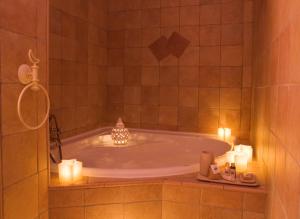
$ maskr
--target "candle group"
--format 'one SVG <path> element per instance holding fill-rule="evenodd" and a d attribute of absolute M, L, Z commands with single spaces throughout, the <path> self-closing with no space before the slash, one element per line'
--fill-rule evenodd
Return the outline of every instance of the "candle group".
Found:
<path fill-rule="evenodd" d="M 234 145 L 234 149 L 235 150 L 226 152 L 226 159 L 228 163 L 235 163 L 237 171 L 237 172 L 241 172 L 241 173 L 246 171 L 248 166 L 248 163 L 252 162 L 253 156 L 253 150 L 252 146 L 244 145 L 236 145 L 235 147 Z"/>
<path fill-rule="evenodd" d="M 229 128 L 218 128 L 218 134 L 219 138 L 225 141 L 230 141 L 231 137 L 231 129 Z"/>
<path fill-rule="evenodd" d="M 61 163 L 58 164 L 59 175 L 59 179 L 60 183 L 65 184 L 69 184 L 77 181 L 81 179 L 82 177 L 82 162 L 75 160 L 77 159 L 72 159 L 70 160 L 62 160 Z"/>

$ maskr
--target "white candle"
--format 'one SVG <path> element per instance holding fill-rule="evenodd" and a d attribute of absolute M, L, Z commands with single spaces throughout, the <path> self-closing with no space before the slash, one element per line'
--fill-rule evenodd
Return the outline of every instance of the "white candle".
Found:
<path fill-rule="evenodd" d="M 242 145 L 242 149 L 243 153 L 245 153 L 247 156 L 248 162 L 252 162 L 253 156 L 253 150 L 252 146 L 244 145 Z"/>
<path fill-rule="evenodd" d="M 224 128 L 225 139 L 226 141 L 230 141 L 231 137 L 231 129 L 229 128 Z"/>
<path fill-rule="evenodd" d="M 246 145 L 237 145 L 235 146 L 234 147 L 234 151 L 237 153 L 243 153 L 247 155 L 247 158 L 248 162 L 252 162 L 253 156 L 253 150 L 252 146 Z"/>
<path fill-rule="evenodd" d="M 74 161 L 73 166 L 73 181 L 76 181 L 81 180 L 82 176 L 82 162 L 78 161 Z"/>
<path fill-rule="evenodd" d="M 76 159 L 73 159 L 69 160 L 61 160 L 63 161 L 59 164 L 58 165 L 59 175 L 59 179 L 60 183 L 65 184 L 69 184 L 76 181 L 81 179 L 82 177 L 82 162 L 75 160 Z"/>
<path fill-rule="evenodd" d="M 231 129 L 229 128 L 218 128 L 218 134 L 219 138 L 225 141 L 228 141 L 229 142 L 231 138 Z"/>
<path fill-rule="evenodd" d="M 242 173 L 246 171 L 247 169 L 248 158 L 246 154 L 244 153 L 236 153 L 235 158 L 235 163 L 237 172 Z"/>
<path fill-rule="evenodd" d="M 224 128 L 218 128 L 218 135 L 220 139 L 224 140 L 225 138 L 225 132 Z"/>
<path fill-rule="evenodd" d="M 235 152 L 233 151 L 229 151 L 227 152 L 226 153 L 226 159 L 228 163 L 235 163 Z"/>

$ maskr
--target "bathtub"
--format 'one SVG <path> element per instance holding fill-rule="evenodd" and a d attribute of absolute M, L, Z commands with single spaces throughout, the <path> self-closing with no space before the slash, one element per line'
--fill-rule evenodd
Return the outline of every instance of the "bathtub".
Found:
<path fill-rule="evenodd" d="M 159 177 L 188 174 L 199 171 L 199 160 L 200 154 L 203 150 L 212 152 L 216 156 L 222 155 L 231 148 L 227 143 L 217 139 L 215 135 L 207 135 L 203 134 L 179 132 L 136 129 L 130 129 L 130 136 L 129 143 L 124 146 L 117 146 L 113 144 L 110 135 L 111 128 L 101 128 L 63 140 L 63 145 L 62 150 L 64 159 L 76 159 L 83 162 L 83 175 L 93 177 L 118 178 L 142 178 Z M 51 171 L 57 171 L 56 167 L 52 164 Z"/>

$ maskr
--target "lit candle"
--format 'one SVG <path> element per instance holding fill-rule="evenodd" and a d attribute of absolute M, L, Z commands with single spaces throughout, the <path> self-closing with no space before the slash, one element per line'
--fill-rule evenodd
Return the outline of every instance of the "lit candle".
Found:
<path fill-rule="evenodd" d="M 235 152 L 233 151 L 229 151 L 227 152 L 226 153 L 226 158 L 227 162 L 231 164 L 231 163 L 235 163 Z"/>
<path fill-rule="evenodd" d="M 73 181 L 76 181 L 81 180 L 82 176 L 82 162 L 78 161 L 74 161 L 73 166 Z"/>
<path fill-rule="evenodd" d="M 244 145 L 242 145 L 242 152 L 246 154 L 247 156 L 248 162 L 252 162 L 253 156 L 253 150 L 252 146 Z"/>
<path fill-rule="evenodd" d="M 234 151 L 237 153 L 243 153 L 247 155 L 247 158 L 248 162 L 252 162 L 253 156 L 253 150 L 252 146 L 246 145 L 237 145 L 235 146 L 234 147 Z"/>
<path fill-rule="evenodd" d="M 224 128 L 224 132 L 225 138 L 226 141 L 230 141 L 231 137 L 231 129 L 229 128 Z"/>
<path fill-rule="evenodd" d="M 218 128 L 218 134 L 219 138 L 225 141 L 229 142 L 231 139 L 231 129 L 229 128 Z"/>
<path fill-rule="evenodd" d="M 234 151 L 237 153 L 241 153 L 242 152 L 242 148 L 241 145 L 235 145 L 234 147 Z"/>
<path fill-rule="evenodd" d="M 235 163 L 237 172 L 242 173 L 246 171 L 247 169 L 248 158 L 246 154 L 244 153 L 236 153 L 235 156 Z"/>
<path fill-rule="evenodd" d="M 59 179 L 60 183 L 65 184 L 69 184 L 76 181 L 80 180 L 82 177 L 82 162 L 73 159 L 71 160 L 62 160 L 62 162 L 58 164 L 59 175 Z"/>
<path fill-rule="evenodd" d="M 218 128 L 218 135 L 220 139 L 224 140 L 225 138 L 225 132 L 224 128 Z"/>

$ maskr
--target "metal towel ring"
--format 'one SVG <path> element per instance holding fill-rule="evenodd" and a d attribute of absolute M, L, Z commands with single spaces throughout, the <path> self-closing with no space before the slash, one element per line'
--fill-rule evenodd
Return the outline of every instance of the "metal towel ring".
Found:
<path fill-rule="evenodd" d="M 21 122 L 25 127 L 31 130 L 35 130 L 40 128 L 45 124 L 48 119 L 49 114 L 50 110 L 50 99 L 47 91 L 45 87 L 39 83 L 38 74 L 38 70 L 39 68 L 37 64 L 41 61 L 35 57 L 32 53 L 32 50 L 29 50 L 28 55 L 30 61 L 33 65 L 31 67 L 25 64 L 21 65 L 18 70 L 18 74 L 19 80 L 22 84 L 26 84 L 26 85 L 22 90 L 19 96 L 17 106 L 18 115 Z M 47 108 L 45 117 L 40 124 L 36 126 L 32 126 L 26 123 L 22 115 L 21 110 L 21 101 L 25 92 L 30 88 L 34 91 L 38 91 L 41 89 L 45 95 L 47 102 Z"/>

